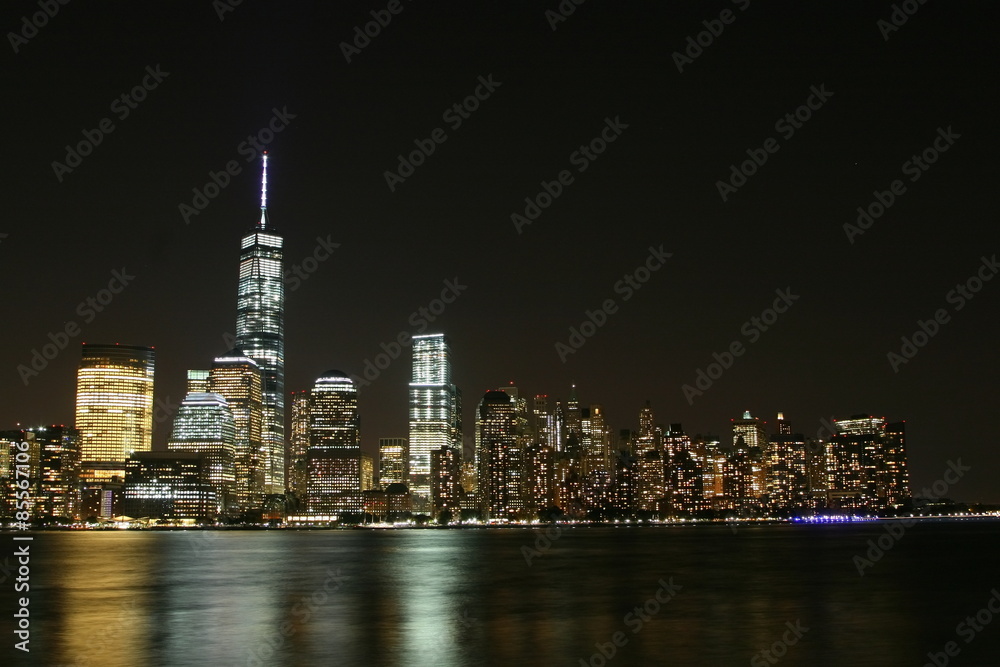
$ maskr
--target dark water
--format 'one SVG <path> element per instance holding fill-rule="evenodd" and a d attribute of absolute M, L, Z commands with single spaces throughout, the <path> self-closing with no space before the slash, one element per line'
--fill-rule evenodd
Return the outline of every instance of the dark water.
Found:
<path fill-rule="evenodd" d="M 604 664 L 595 643 L 615 652 L 606 665 L 922 665 L 953 640 L 959 655 L 947 659 L 951 665 L 1000 665 L 1000 615 L 977 631 L 956 629 L 961 620 L 982 610 L 1000 584 L 1000 522 L 917 523 L 860 577 L 852 558 L 868 550 L 867 541 L 886 534 L 884 525 L 728 527 L 566 529 L 528 566 L 521 547 L 532 547 L 542 531 L 523 529 L 484 530 L 39 533 L 31 544 L 31 654 L 14 651 L 9 625 L 14 606 L 10 576 L 3 585 L 4 644 L 0 664 L 79 665 L 556 665 Z M 648 602 L 645 619 L 633 612 L 672 580 L 680 589 L 659 592 L 666 603 Z M 780 657 L 771 662 L 758 652 L 775 644 Z M 4 534 L 5 556 L 15 550 L 9 534 Z"/>

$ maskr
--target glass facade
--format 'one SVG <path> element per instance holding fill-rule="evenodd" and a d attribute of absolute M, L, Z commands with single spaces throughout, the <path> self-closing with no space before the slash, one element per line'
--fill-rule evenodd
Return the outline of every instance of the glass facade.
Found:
<path fill-rule="evenodd" d="M 262 440 L 264 449 L 263 494 L 280 494 L 285 492 L 284 381 L 284 293 L 283 270 L 283 239 L 270 228 L 266 204 L 266 180 L 267 156 L 265 152 L 261 208 L 261 217 L 255 228 L 241 239 L 237 311 L 236 344 L 246 355 L 258 363 L 263 373 L 263 419 Z"/>
<path fill-rule="evenodd" d="M 228 403 L 222 395 L 214 393 L 192 392 L 183 401 L 174 420 L 172 434 L 168 443 L 168 450 L 203 454 L 208 462 L 207 479 L 215 489 L 219 506 L 216 510 L 221 513 L 232 507 L 235 501 L 235 426 L 233 416 Z"/>
<path fill-rule="evenodd" d="M 155 353 L 152 348 L 122 345 L 97 345 L 83 343 L 82 356 L 77 376 L 76 415 L 76 428 L 80 435 L 83 476 L 92 481 L 123 480 L 126 459 L 136 452 L 149 451 L 151 447 L 153 412 L 153 386 Z"/>
<path fill-rule="evenodd" d="M 262 442 L 263 418 L 262 399 L 262 374 L 257 364 L 238 350 L 234 350 L 214 360 L 209 376 L 209 387 L 212 393 L 221 395 L 227 402 L 234 421 L 234 467 L 235 501 L 237 508 L 244 510 L 259 510 L 264 492 L 262 461 L 265 452 Z"/>
<path fill-rule="evenodd" d="M 384 489 L 391 484 L 408 484 L 408 467 L 409 451 L 407 438 L 379 438 L 379 486 Z"/>
<path fill-rule="evenodd" d="M 413 360 L 412 379 L 409 385 L 409 488 L 417 504 L 428 502 L 430 493 L 431 452 L 442 447 L 449 447 L 462 451 L 461 394 L 457 387 L 452 384 L 450 350 L 444 333 L 413 336 Z"/>

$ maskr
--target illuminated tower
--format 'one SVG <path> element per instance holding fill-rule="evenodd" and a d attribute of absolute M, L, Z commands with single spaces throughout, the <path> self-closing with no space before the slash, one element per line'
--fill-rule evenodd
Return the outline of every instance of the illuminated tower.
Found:
<path fill-rule="evenodd" d="M 516 405 L 509 395 L 502 391 L 488 391 L 479 404 L 477 424 L 479 433 L 478 441 L 480 450 L 477 454 L 480 463 L 479 480 L 480 501 L 484 512 L 488 517 L 498 519 L 511 518 L 522 505 L 521 471 L 523 466 L 522 454 L 518 449 Z"/>
<path fill-rule="evenodd" d="M 153 405 L 154 349 L 147 347 L 120 345 L 82 345 L 82 357 L 77 376 L 76 422 L 81 444 L 82 478 L 88 482 L 124 481 L 126 459 L 135 452 L 149 451 L 151 447 Z"/>
<path fill-rule="evenodd" d="M 292 401 L 291 412 L 291 426 L 287 462 L 287 490 L 300 503 L 304 503 L 307 494 L 308 482 L 308 475 L 306 466 L 309 442 L 309 421 L 310 417 L 309 398 L 309 391 L 291 392 Z"/>
<path fill-rule="evenodd" d="M 226 400 L 233 417 L 235 431 L 234 446 L 235 509 L 250 511 L 259 509 L 263 498 L 263 465 L 264 449 L 262 443 L 263 411 L 262 404 L 262 374 L 258 364 L 237 348 L 214 360 L 208 381 L 210 391 L 220 395 Z"/>
<path fill-rule="evenodd" d="M 362 492 L 371 486 L 371 458 L 361 454 L 357 389 L 353 381 L 342 371 L 330 370 L 317 379 L 310 395 L 309 447 L 307 456 L 308 488 L 307 508 L 310 514 L 319 515 L 339 514 L 345 512 L 361 512 L 363 508 Z"/>
<path fill-rule="evenodd" d="M 222 395 L 216 393 L 190 392 L 182 402 L 173 423 L 173 429 L 168 445 L 168 450 L 180 452 L 191 452 L 204 455 L 206 467 L 204 471 L 208 482 L 214 488 L 217 506 L 214 513 L 222 513 L 231 506 L 235 499 L 235 426 L 233 416 L 228 403 Z"/>
<path fill-rule="evenodd" d="M 447 340 L 443 333 L 413 336 L 413 362 L 412 377 L 409 387 L 409 444 L 410 448 L 409 485 L 417 509 L 423 509 L 422 504 L 429 501 L 431 452 L 447 446 L 462 451 L 461 393 L 452 382 L 450 352 Z"/>
<path fill-rule="evenodd" d="M 383 490 L 391 484 L 407 484 L 408 478 L 409 449 L 406 438 L 379 438 L 379 484 Z"/>
<path fill-rule="evenodd" d="M 880 466 L 877 472 L 877 492 L 882 503 L 886 506 L 893 506 L 901 504 L 911 497 L 906 453 L 905 436 L 905 422 L 887 424 L 885 433 Z"/>
<path fill-rule="evenodd" d="M 263 373 L 263 417 L 262 440 L 264 450 L 262 476 L 262 491 L 265 495 L 285 493 L 284 385 L 284 289 L 282 265 L 283 238 L 270 227 L 267 212 L 267 151 L 263 155 L 263 168 L 260 218 L 255 228 L 242 238 L 239 274 L 236 337 L 236 346 L 259 365 Z"/>
<path fill-rule="evenodd" d="M 758 507 L 760 499 L 765 495 L 767 488 L 767 474 L 765 457 L 768 440 L 762 419 L 752 417 L 749 411 L 744 411 L 742 418 L 733 420 L 733 449 L 730 458 L 734 472 L 732 492 L 728 494 L 736 500 L 738 509 L 745 510 Z"/>

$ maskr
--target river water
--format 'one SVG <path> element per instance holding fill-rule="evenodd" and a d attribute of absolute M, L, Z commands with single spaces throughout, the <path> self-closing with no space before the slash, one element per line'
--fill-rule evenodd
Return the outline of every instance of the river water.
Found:
<path fill-rule="evenodd" d="M 1 664 L 136 666 L 141 665 L 594 665 L 934 665 L 927 652 L 952 665 L 1000 665 L 1000 623 L 986 605 L 1000 586 L 1000 521 L 948 521 L 919 523 L 890 535 L 886 524 L 652 527 L 601 527 L 542 529 L 182 531 L 40 532 L 30 544 L 30 655 L 16 650 L 8 628 Z M 12 572 L 3 585 L 3 615 L 6 628 L 16 607 Z M 7 533 L 2 539 L 12 560 L 15 544 Z"/>

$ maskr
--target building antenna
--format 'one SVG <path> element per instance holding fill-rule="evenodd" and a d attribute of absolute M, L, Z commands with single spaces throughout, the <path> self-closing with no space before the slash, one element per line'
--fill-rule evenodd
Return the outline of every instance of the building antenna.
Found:
<path fill-rule="evenodd" d="M 263 151 L 262 157 L 263 159 L 262 180 L 261 189 L 261 217 L 258 226 L 261 229 L 266 229 L 267 217 L 266 213 L 267 203 L 267 165 L 268 155 L 267 151 Z"/>

